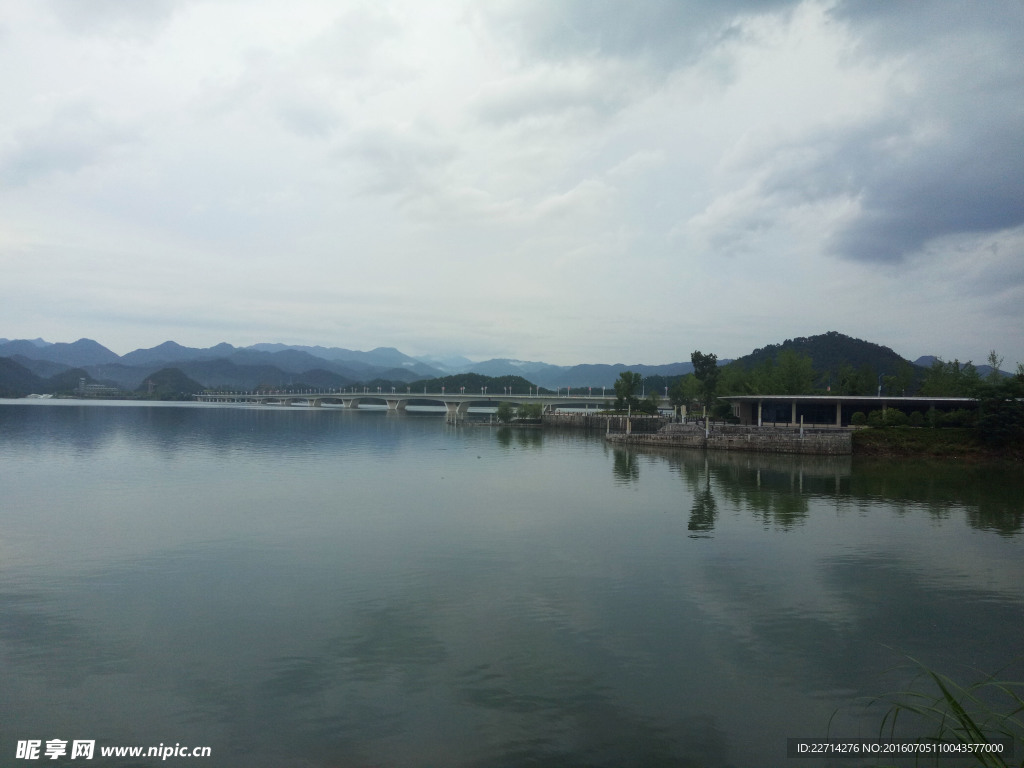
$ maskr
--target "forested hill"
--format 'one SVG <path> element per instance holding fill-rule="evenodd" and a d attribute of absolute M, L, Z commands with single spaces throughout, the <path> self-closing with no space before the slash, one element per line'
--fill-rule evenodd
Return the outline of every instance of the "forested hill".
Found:
<path fill-rule="evenodd" d="M 768 361 L 776 362 L 780 352 L 789 351 L 811 358 L 813 369 L 820 374 L 831 372 L 837 376 L 841 367 L 846 366 L 856 369 L 867 367 L 876 371 L 894 374 L 901 367 L 913 364 L 903 358 L 890 348 L 844 335 L 834 330 L 817 336 L 788 339 L 780 344 L 768 345 L 734 361 L 745 369 L 750 370 Z"/>

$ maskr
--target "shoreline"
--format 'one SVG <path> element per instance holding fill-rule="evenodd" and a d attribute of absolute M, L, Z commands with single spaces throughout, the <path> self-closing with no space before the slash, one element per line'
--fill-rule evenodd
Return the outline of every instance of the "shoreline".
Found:
<path fill-rule="evenodd" d="M 605 440 L 611 444 L 740 452 L 851 456 L 855 457 L 945 459 L 979 462 L 1024 462 L 1024 445 L 1016 444 L 1003 447 L 985 445 L 979 441 L 977 432 L 972 429 L 938 429 L 909 427 L 821 429 L 804 428 L 802 436 L 800 427 L 745 427 L 714 425 L 706 438 L 703 425 L 674 425 L 653 434 L 616 432 L 605 435 Z"/>

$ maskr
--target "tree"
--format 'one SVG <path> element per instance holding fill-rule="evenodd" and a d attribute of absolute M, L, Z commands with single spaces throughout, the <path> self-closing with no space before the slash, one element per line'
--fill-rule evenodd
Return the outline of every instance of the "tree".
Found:
<path fill-rule="evenodd" d="M 947 363 L 938 358 L 926 372 L 921 387 L 921 394 L 925 396 L 952 397 L 975 397 L 982 383 L 980 375 L 973 363 L 969 361 L 961 366 L 959 359 Z"/>
<path fill-rule="evenodd" d="M 496 409 L 496 415 L 499 421 L 506 424 L 511 422 L 515 412 L 512 404 L 505 402 L 501 402 Z"/>
<path fill-rule="evenodd" d="M 674 406 L 687 406 L 698 397 L 699 386 L 693 374 L 687 374 L 677 379 L 670 389 L 669 396 L 670 403 Z"/>
<path fill-rule="evenodd" d="M 858 383 L 856 370 L 850 364 L 843 362 L 838 369 L 837 380 L 837 393 L 840 395 L 851 395 L 860 394 L 857 390 Z"/>
<path fill-rule="evenodd" d="M 643 400 L 638 404 L 637 409 L 641 412 L 656 415 L 658 411 L 658 407 L 661 399 L 656 390 L 652 389 Z"/>
<path fill-rule="evenodd" d="M 640 373 L 636 373 L 629 371 L 625 371 L 620 374 L 619 378 L 614 384 L 614 388 L 616 395 L 616 408 L 619 410 L 624 410 L 628 408 L 636 408 L 638 401 L 635 395 L 636 390 L 640 388 L 642 381 L 642 377 Z"/>
<path fill-rule="evenodd" d="M 725 395 L 752 394 L 749 380 L 750 378 L 743 366 L 739 363 L 732 363 L 720 367 L 720 376 L 718 384 L 718 391 Z"/>
<path fill-rule="evenodd" d="M 1017 377 L 1003 379 L 996 383 L 987 383 L 981 387 L 978 394 L 980 416 L 977 423 L 982 441 L 992 445 L 1001 446 L 1018 445 L 1024 442 L 1024 381 Z"/>
<path fill-rule="evenodd" d="M 519 405 L 516 413 L 517 417 L 522 420 L 538 420 L 542 418 L 543 406 L 539 403 L 527 403 Z"/>
<path fill-rule="evenodd" d="M 777 370 L 775 374 L 775 379 L 777 394 L 799 395 L 808 394 L 813 390 L 814 372 L 811 358 L 805 355 L 801 355 L 790 349 L 784 349 L 779 352 Z"/>
<path fill-rule="evenodd" d="M 999 382 L 1002 377 L 1001 370 L 1000 370 L 1003 363 L 1003 358 L 999 356 L 994 349 L 990 351 L 987 361 L 990 368 L 987 379 L 990 384 L 995 384 Z"/>
<path fill-rule="evenodd" d="M 776 393 L 776 387 L 775 383 L 776 375 L 776 368 L 774 358 L 766 358 L 755 366 L 750 373 L 748 387 L 750 394 L 771 394 Z"/>
<path fill-rule="evenodd" d="M 908 389 L 912 387 L 915 375 L 914 367 L 908 362 L 904 361 L 900 361 L 897 365 L 896 373 L 891 377 L 891 385 L 892 394 L 902 396 L 906 395 Z"/>
<path fill-rule="evenodd" d="M 703 403 L 709 412 L 714 401 L 720 372 L 717 366 L 717 355 L 713 353 L 705 354 L 695 350 L 691 355 L 691 362 L 694 368 L 694 374 L 700 385 L 700 391 Z"/>

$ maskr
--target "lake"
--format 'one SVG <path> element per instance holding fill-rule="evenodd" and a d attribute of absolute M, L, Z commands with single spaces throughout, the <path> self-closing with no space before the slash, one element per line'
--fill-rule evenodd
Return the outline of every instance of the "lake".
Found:
<path fill-rule="evenodd" d="M 915 660 L 966 685 L 993 673 L 1024 681 L 1024 474 L 1019 466 L 613 449 L 596 434 L 446 424 L 440 414 L 207 405 L 0 401 L 0 764 L 266 766 L 667 766 L 858 765 L 862 762 L 786 760 L 787 738 L 875 738 L 889 705 L 868 700 L 919 684 Z M 95 759 L 14 760 L 29 740 L 95 741 Z M 100 747 L 209 746 L 208 758 L 101 757 Z"/>

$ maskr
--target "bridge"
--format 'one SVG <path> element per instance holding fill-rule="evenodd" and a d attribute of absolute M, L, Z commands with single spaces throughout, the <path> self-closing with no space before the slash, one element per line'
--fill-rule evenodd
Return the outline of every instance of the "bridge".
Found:
<path fill-rule="evenodd" d="M 491 394 L 484 392 L 479 394 L 438 392 L 428 393 L 371 392 L 365 387 L 362 392 L 335 390 L 236 392 L 205 392 L 194 395 L 198 402 L 217 403 L 237 403 L 259 405 L 320 407 L 327 403 L 357 410 L 361 404 L 386 405 L 390 411 L 405 411 L 408 405 L 445 406 L 447 422 L 463 421 L 470 407 L 496 407 L 502 402 L 517 405 L 535 403 L 542 405 L 544 413 L 550 413 L 560 408 L 597 408 L 611 400 L 613 396 L 587 394 L 583 395 Z"/>

